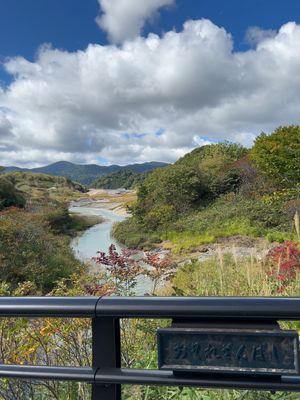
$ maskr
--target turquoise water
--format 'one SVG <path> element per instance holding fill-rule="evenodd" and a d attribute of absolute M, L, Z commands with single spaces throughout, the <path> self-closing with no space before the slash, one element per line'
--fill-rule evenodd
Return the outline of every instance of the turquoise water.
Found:
<path fill-rule="evenodd" d="M 102 251 L 107 253 L 110 245 L 114 244 L 118 252 L 120 252 L 122 248 L 111 236 L 111 230 L 114 223 L 125 220 L 127 217 L 118 215 L 106 209 L 85 207 L 83 206 L 78 206 L 76 207 L 72 206 L 68 209 L 72 212 L 84 215 L 101 216 L 106 220 L 103 223 L 95 225 L 87 230 L 82 234 L 72 240 L 71 247 L 77 259 L 81 261 L 90 263 L 90 272 L 92 273 L 102 267 L 92 262 L 92 257 L 96 256 L 98 251 Z M 137 280 L 137 284 L 134 291 L 136 295 L 143 295 L 151 290 L 152 286 L 151 280 L 146 276 L 140 275 Z"/>
<path fill-rule="evenodd" d="M 90 261 L 92 257 L 96 256 L 98 250 L 99 251 L 108 252 L 108 247 L 112 244 L 116 245 L 117 251 L 121 251 L 121 247 L 111 236 L 111 230 L 114 223 L 122 221 L 127 217 L 117 215 L 110 211 L 105 209 L 85 207 L 70 207 L 71 212 L 77 213 L 85 215 L 100 216 L 106 220 L 103 223 L 95 225 L 73 240 L 71 246 L 77 258 L 83 261 Z"/>

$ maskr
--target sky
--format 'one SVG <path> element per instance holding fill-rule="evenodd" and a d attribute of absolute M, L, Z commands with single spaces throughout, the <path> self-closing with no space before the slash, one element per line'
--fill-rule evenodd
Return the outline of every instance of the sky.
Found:
<path fill-rule="evenodd" d="M 79 163 L 118 164 L 152 161 L 172 162 L 197 146 L 227 140 L 250 146 L 262 131 L 269 133 L 281 125 L 299 124 L 300 96 L 300 2 L 292 0 L 41 0 L 0 0 L 0 165 L 12 165 L 32 167 L 63 160 Z"/>

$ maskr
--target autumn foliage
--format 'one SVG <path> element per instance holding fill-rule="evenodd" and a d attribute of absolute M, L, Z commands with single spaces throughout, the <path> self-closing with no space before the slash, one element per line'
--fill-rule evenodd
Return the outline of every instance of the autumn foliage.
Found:
<path fill-rule="evenodd" d="M 119 254 L 112 243 L 107 254 L 99 251 L 97 256 L 92 259 L 97 263 L 109 267 L 109 273 L 113 280 L 115 285 L 115 293 L 119 294 L 128 295 L 134 294 L 134 289 L 137 284 L 137 278 L 142 275 L 146 275 L 151 279 L 152 285 L 152 293 L 154 293 L 159 283 L 163 279 L 169 279 L 172 273 L 172 262 L 167 258 L 162 257 L 156 253 L 146 252 L 142 258 L 137 250 L 123 248 Z"/>
<path fill-rule="evenodd" d="M 295 280 L 297 276 L 297 273 L 300 269 L 300 251 L 299 247 L 297 243 L 292 241 L 287 241 L 281 245 L 274 248 L 269 252 L 268 257 L 273 263 L 273 268 L 268 272 L 268 276 L 277 280 L 278 284 L 277 292 L 281 294 L 286 286 L 287 286 Z"/>

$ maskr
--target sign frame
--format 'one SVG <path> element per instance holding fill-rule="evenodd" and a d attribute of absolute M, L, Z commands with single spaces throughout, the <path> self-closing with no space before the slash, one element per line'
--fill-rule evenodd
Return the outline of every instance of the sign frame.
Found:
<path fill-rule="evenodd" d="M 162 370 L 170 370 L 176 373 L 213 373 L 251 375 L 271 375 L 275 376 L 288 375 L 299 375 L 299 337 L 297 331 L 290 330 L 270 329 L 261 329 L 225 328 L 172 327 L 168 328 L 162 328 L 157 330 L 158 353 L 158 367 Z M 202 365 L 198 364 L 184 364 L 179 362 L 176 364 L 168 362 L 168 358 L 172 360 L 172 355 L 167 347 L 171 336 L 181 338 L 182 343 L 186 343 L 192 337 L 199 337 L 201 343 L 201 337 L 208 337 L 214 338 L 219 337 L 221 343 L 224 338 L 234 339 L 238 342 L 240 338 L 240 346 L 243 341 L 249 342 L 257 340 L 257 345 L 261 345 L 262 338 L 266 338 L 271 343 L 276 341 L 276 338 L 280 338 L 292 341 L 292 350 L 288 355 L 293 358 L 293 368 L 279 368 L 279 361 L 277 369 L 267 365 L 267 361 L 265 362 L 266 366 L 262 367 L 261 365 L 255 366 L 254 361 L 250 367 L 231 365 L 207 365 L 202 359 Z M 210 342 L 206 339 L 206 345 Z"/>

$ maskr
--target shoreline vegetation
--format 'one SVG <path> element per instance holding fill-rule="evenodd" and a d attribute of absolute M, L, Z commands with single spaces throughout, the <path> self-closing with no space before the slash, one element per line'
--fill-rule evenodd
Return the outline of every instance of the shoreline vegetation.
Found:
<path fill-rule="evenodd" d="M 299 296 L 300 290 L 300 126 L 280 127 L 270 135 L 263 134 L 258 137 L 252 149 L 246 149 L 236 144 L 220 143 L 197 148 L 172 165 L 151 172 L 134 191 L 105 191 L 101 189 L 89 190 L 67 178 L 27 173 L 0 173 L 0 296 L 48 295 L 53 296 L 89 296 L 132 295 L 139 279 L 144 276 L 151 280 L 152 287 L 148 295 L 183 296 Z M 0 345 L 1 363 L 20 363 L 70 366 L 91 365 L 90 322 L 83 320 L 46 320 L 1 319 L 0 324 L 2 339 Z M 96 222 L 69 214 L 68 204 L 73 201 L 85 206 L 105 208 L 118 212 L 129 213 L 131 217 L 115 225 L 113 231 L 115 237 L 127 246 L 119 254 L 113 245 L 106 254 L 100 252 L 94 260 L 96 264 L 106 265 L 108 270 L 91 275 L 84 264 L 76 260 L 70 248 L 71 235 Z M 227 390 L 201 390 L 189 388 L 127 387 L 123 387 L 123 398 L 127 400 L 167 400 L 171 398 L 190 400 L 261 400 L 297 399 L 298 395 L 266 392 Z M 157 350 L 155 334 L 158 327 L 168 326 L 168 321 L 152 320 L 124 320 L 121 326 L 122 354 L 122 367 L 157 368 Z M 43 386 L 16 380 L 12 388 L 7 381 L 0 381 L 0 399 L 4 392 L 11 398 L 28 399 L 28 393 L 63 400 L 87 399 L 91 393 L 87 384 L 47 382 Z M 300 330 L 299 322 L 283 322 L 281 328 Z M 142 258 L 137 263 L 136 254 L 141 249 Z"/>
<path fill-rule="evenodd" d="M 81 233 L 85 231 L 95 225 L 103 223 L 105 219 L 99 216 L 90 216 L 78 213 L 75 213 L 69 212 L 70 218 L 71 219 L 69 235 L 71 236 L 75 236 L 79 233 Z"/>

